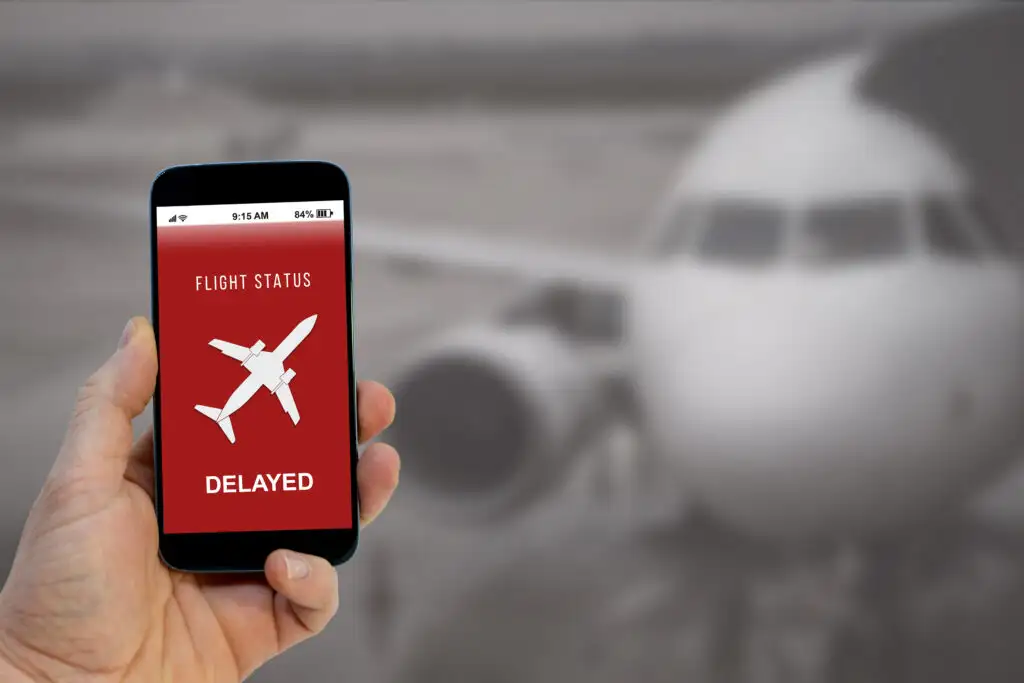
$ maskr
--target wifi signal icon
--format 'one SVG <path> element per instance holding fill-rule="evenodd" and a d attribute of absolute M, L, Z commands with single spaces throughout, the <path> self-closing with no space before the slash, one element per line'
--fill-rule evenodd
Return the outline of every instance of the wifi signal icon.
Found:
<path fill-rule="evenodd" d="M 187 216 L 185 215 L 178 215 L 177 217 L 179 222 L 183 222 L 186 220 Z"/>

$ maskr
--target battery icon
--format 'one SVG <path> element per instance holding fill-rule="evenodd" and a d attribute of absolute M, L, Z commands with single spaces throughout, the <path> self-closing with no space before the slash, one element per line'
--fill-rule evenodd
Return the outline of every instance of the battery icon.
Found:
<path fill-rule="evenodd" d="M 333 215 L 333 209 L 316 209 L 316 218 L 331 218 Z"/>

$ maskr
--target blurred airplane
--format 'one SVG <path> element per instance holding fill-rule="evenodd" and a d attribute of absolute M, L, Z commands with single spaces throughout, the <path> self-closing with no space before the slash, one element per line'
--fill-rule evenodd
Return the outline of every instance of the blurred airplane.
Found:
<path fill-rule="evenodd" d="M 462 269 L 513 276 L 532 286 L 530 297 L 495 317 L 445 334 L 420 349 L 393 384 L 402 410 L 388 437 L 409 454 L 403 480 L 462 519 L 481 520 L 513 515 L 546 494 L 615 428 L 627 424 L 639 437 L 634 463 L 649 459 L 674 477 L 687 502 L 742 531 L 769 536 L 859 533 L 911 522 L 982 488 L 1015 459 L 1024 429 L 1024 290 L 1021 266 L 1001 227 L 989 219 L 978 190 L 940 143 L 915 123 L 860 96 L 857 83 L 872 61 L 870 52 L 829 58 L 777 78 L 746 97 L 720 118 L 687 161 L 657 215 L 652 233 L 635 253 L 606 258 L 469 237 L 467 233 L 424 226 L 412 229 L 360 221 L 353 238 L 357 255 L 428 268 Z M 37 192 L 31 200 L 135 217 L 139 210 L 122 196 Z"/>
<path fill-rule="evenodd" d="M 859 97 L 857 85 L 872 56 L 859 53 L 833 58 L 785 75 L 749 96 L 722 117 L 686 163 L 640 254 L 604 260 L 465 237 L 437 230 L 365 227 L 354 235 L 359 256 L 378 255 L 405 263 L 510 274 L 539 285 L 535 298 L 492 321 L 458 330 L 428 345 L 394 384 L 401 412 L 389 438 L 409 454 L 405 480 L 458 510 L 460 520 L 510 515 L 551 489 L 610 421 L 625 416 L 642 437 L 641 450 L 674 475 L 688 502 L 737 528 L 761 536 L 859 533 L 912 522 L 982 486 L 1017 455 L 1024 426 L 1024 292 L 1022 270 L 1001 227 L 990 221 L 977 191 L 952 157 L 918 125 Z"/>

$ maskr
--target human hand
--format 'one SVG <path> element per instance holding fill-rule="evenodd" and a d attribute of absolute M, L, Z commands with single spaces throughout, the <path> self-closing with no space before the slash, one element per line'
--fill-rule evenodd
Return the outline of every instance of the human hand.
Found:
<path fill-rule="evenodd" d="M 152 326 L 143 318 L 134 318 L 126 327 L 117 351 L 81 388 L 64 444 L 27 521 L 10 576 L 0 594 L 0 680 L 147 681 L 240 681 L 273 656 L 323 630 L 338 608 L 338 584 L 336 570 L 324 559 L 279 549 L 267 558 L 264 575 L 196 575 L 169 570 L 158 558 L 158 529 L 153 500 L 153 439 L 151 430 L 133 444 L 131 419 L 141 413 L 153 394 L 158 365 Z M 363 526 L 383 511 L 398 481 L 399 457 L 391 446 L 375 442 L 363 453 L 357 471 Z M 394 417 L 394 399 L 384 386 L 370 382 L 358 383 L 359 438 L 365 441 L 386 428 Z"/>

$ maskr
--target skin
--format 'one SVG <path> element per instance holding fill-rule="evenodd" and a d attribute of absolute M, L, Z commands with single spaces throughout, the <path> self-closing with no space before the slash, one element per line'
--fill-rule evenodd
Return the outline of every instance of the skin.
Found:
<path fill-rule="evenodd" d="M 268 660 L 324 629 L 338 607 L 338 579 L 335 569 L 324 559 L 281 549 L 267 557 L 264 575 L 192 575 L 169 570 L 158 559 L 158 529 L 153 500 L 152 432 L 133 443 L 131 419 L 141 413 L 153 394 L 157 370 L 157 358 L 152 328 L 144 318 L 133 318 L 125 329 L 117 351 L 81 388 L 63 446 L 26 523 L 12 571 L 0 595 L 0 680 L 15 683 L 34 681 L 187 681 L 191 683 L 241 681 Z M 397 484 L 400 464 L 396 450 L 377 441 L 366 450 L 357 466 L 362 526 L 371 522 L 384 508 Z M 394 415 L 394 401 L 387 389 L 373 381 L 358 384 L 359 440 L 369 440 L 389 425 Z"/>

